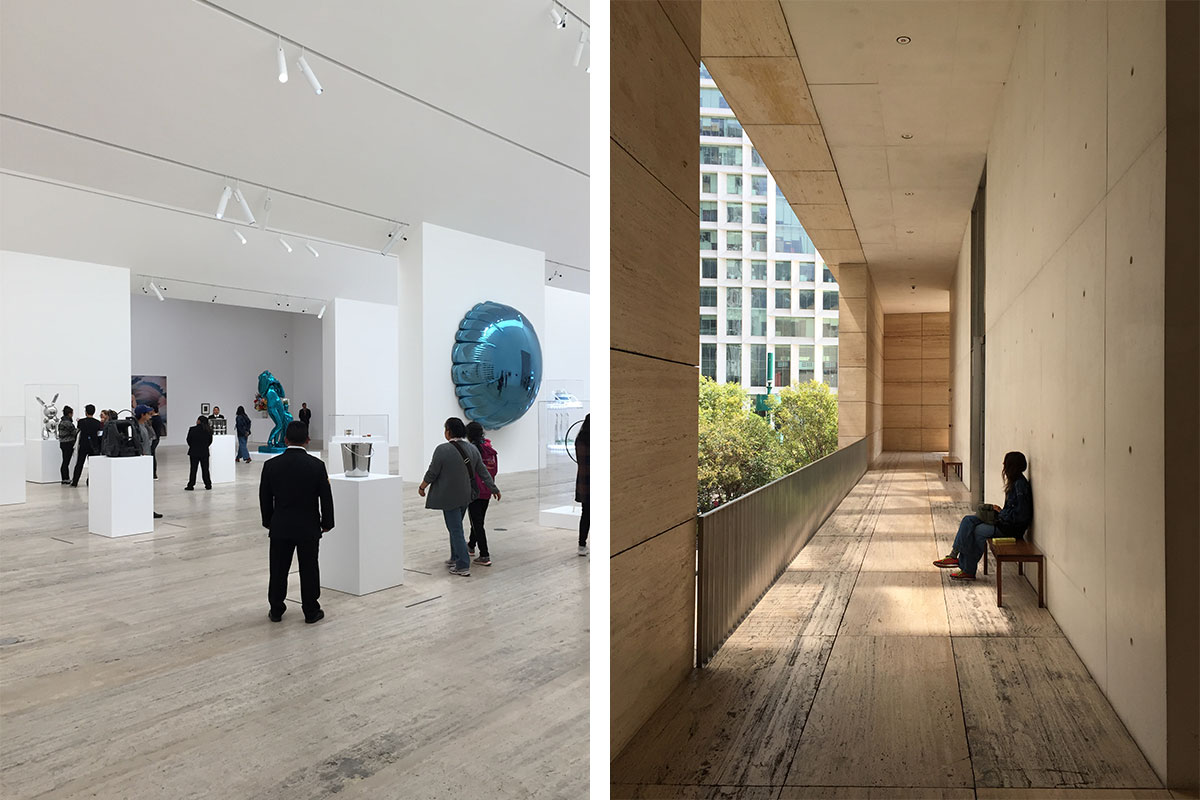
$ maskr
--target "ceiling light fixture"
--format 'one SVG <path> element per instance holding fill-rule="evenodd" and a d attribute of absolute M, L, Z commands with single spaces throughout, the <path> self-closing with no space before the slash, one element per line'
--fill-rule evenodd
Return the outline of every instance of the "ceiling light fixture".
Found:
<path fill-rule="evenodd" d="M 319 254 L 317 250 L 313 246 L 310 242 L 305 242 L 305 246 L 307 250 L 311 253 L 314 258 L 319 258 Z"/>
<path fill-rule="evenodd" d="M 561 30 L 566 28 L 567 22 L 569 17 L 569 13 L 560 13 L 556 7 L 553 4 L 550 10 L 550 14 L 556 28 Z"/>
<path fill-rule="evenodd" d="M 902 35 L 902 36 L 897 37 L 896 41 L 898 44 L 905 45 L 909 44 L 912 41 L 910 37 Z"/>
<path fill-rule="evenodd" d="M 317 316 L 318 320 L 322 319 L 327 307 L 324 303 L 318 313 Z"/>
<path fill-rule="evenodd" d="M 234 227 L 233 231 L 235 235 L 241 244 L 244 245 L 247 243 L 247 240 L 241 232 Z"/>
<path fill-rule="evenodd" d="M 910 192 L 905 192 L 904 195 L 907 196 L 913 196 L 914 194 L 914 192 Z"/>
<path fill-rule="evenodd" d="M 587 43 L 587 30 L 583 29 L 580 34 L 573 61 L 573 66 L 578 67 L 580 64 L 585 47 Z"/>
<path fill-rule="evenodd" d="M 281 236 L 277 239 L 282 248 L 286 250 L 286 252 L 290 254 L 293 250 L 293 249 Z"/>
<path fill-rule="evenodd" d="M 288 73 L 286 61 L 286 56 L 280 36 L 277 43 L 277 53 L 278 79 L 280 83 L 286 83 L 288 80 Z"/>
<path fill-rule="evenodd" d="M 240 190 L 240 185 L 233 193 L 233 197 L 240 205 L 247 219 L 249 225 L 253 226 L 257 224 L 249 206 Z"/>
<path fill-rule="evenodd" d="M 165 297 L 160 289 L 154 282 L 150 282 L 149 286 L 160 302 L 165 301 Z"/>
<path fill-rule="evenodd" d="M 402 237 L 400 234 L 402 227 L 398 222 L 393 230 L 393 231 L 388 234 L 388 241 L 380 253 L 382 255 L 387 255 L 397 241 L 402 239 L 406 241 L 406 237 Z"/>
<path fill-rule="evenodd" d="M 215 215 L 216 219 L 223 219 L 226 210 L 227 204 L 232 194 L 232 188 L 226 185 L 220 198 L 218 208 Z"/>
<path fill-rule="evenodd" d="M 901 138 L 905 140 L 909 140 L 913 139 L 913 135 L 910 133 L 903 133 L 902 135 L 901 133 Z"/>
<path fill-rule="evenodd" d="M 917 231 L 905 231 L 905 233 L 914 233 Z"/>
<path fill-rule="evenodd" d="M 315 94 L 320 95 L 323 93 L 323 88 L 307 62 L 302 52 L 297 62 L 302 72 L 310 84 Z"/>

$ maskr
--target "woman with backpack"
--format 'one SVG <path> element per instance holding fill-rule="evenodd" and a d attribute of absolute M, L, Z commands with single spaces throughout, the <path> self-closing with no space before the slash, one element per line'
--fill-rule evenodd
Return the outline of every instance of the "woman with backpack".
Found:
<path fill-rule="evenodd" d="M 251 421 L 245 411 L 244 406 L 238 406 L 235 418 L 235 430 L 238 442 L 238 450 L 235 459 L 235 463 L 243 460 L 248 464 L 251 460 L 247 445 L 249 436 L 251 432 Z"/>
<path fill-rule="evenodd" d="M 188 492 L 194 490 L 198 466 L 202 471 L 202 475 L 206 490 L 211 490 L 212 486 L 209 466 L 210 448 L 213 438 L 212 432 L 208 418 L 202 415 L 197 418 L 197 423 L 189 429 L 187 436 L 188 452 L 190 463 L 190 470 L 189 481 L 185 488 Z"/>
<path fill-rule="evenodd" d="M 474 477 L 479 496 L 468 505 L 468 513 L 470 524 L 470 535 L 468 543 L 468 554 L 474 557 L 477 543 L 479 548 L 479 555 L 474 559 L 474 563 L 484 566 L 492 566 L 484 523 L 492 493 L 477 473 Z M 489 474 L 495 479 L 498 460 L 497 453 L 488 439 L 484 438 L 485 431 L 479 422 L 473 421 L 466 425 L 467 440 L 476 447 Z"/>
<path fill-rule="evenodd" d="M 62 485 L 70 485 L 70 463 L 75 447 L 75 443 L 77 436 L 77 430 L 73 420 L 73 409 L 68 405 L 63 408 L 57 428 L 57 434 L 63 458 L 60 471 Z"/>

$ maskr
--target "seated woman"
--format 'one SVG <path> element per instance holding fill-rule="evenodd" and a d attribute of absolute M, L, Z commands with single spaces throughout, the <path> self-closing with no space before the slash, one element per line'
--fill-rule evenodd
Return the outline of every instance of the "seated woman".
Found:
<path fill-rule="evenodd" d="M 976 577 L 976 568 L 989 539 L 999 536 L 1007 536 L 1021 539 L 1032 521 L 1033 511 L 1032 489 L 1030 483 L 1023 473 L 1027 467 L 1027 461 L 1022 453 L 1014 451 L 1006 454 L 1003 461 L 1002 472 L 1005 495 L 1005 503 L 1003 508 L 992 506 L 998 513 L 995 524 L 985 523 L 979 516 L 971 515 L 962 518 L 950 555 L 933 562 L 935 566 L 942 568 L 958 567 L 959 571 L 951 574 L 952 580 L 973 581 Z"/>

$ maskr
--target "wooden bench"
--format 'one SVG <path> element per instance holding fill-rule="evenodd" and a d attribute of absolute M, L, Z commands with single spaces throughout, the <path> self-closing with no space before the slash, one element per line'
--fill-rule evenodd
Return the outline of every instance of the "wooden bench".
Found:
<path fill-rule="evenodd" d="M 962 460 L 951 456 L 944 456 L 941 460 L 942 469 L 944 480 L 948 480 L 949 471 L 951 468 L 955 471 L 957 476 L 960 481 L 962 480 Z"/>
<path fill-rule="evenodd" d="M 1038 567 L 1038 608 L 1044 607 L 1044 555 L 1031 542 L 1023 540 L 1007 544 L 997 544 L 990 538 L 983 555 L 983 574 L 988 574 L 988 550 L 991 551 L 997 563 L 996 583 L 997 587 L 997 606 L 1002 606 L 1002 565 L 1007 562 L 1016 562 L 1018 566 L 1018 574 L 1023 576 L 1023 563 L 1036 563 Z"/>

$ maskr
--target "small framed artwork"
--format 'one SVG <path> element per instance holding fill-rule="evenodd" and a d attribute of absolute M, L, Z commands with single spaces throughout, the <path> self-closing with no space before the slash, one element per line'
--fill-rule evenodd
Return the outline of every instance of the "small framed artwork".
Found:
<path fill-rule="evenodd" d="M 211 412 L 211 405 L 208 403 L 201 403 L 200 410 L 201 415 L 208 416 Z"/>

